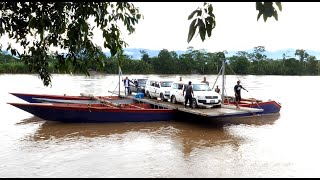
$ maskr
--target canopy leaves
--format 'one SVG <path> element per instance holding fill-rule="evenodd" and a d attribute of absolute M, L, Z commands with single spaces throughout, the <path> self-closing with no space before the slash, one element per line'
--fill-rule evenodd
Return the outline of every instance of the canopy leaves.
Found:
<path fill-rule="evenodd" d="M 189 27 L 189 31 L 187 40 L 188 44 L 193 38 L 197 31 L 200 35 L 201 40 L 203 41 L 205 40 L 207 34 L 207 37 L 211 37 L 212 31 L 215 27 L 216 25 L 215 16 L 213 13 L 213 8 L 212 4 L 206 3 L 205 2 L 202 8 L 199 7 L 188 16 L 188 20 L 192 20 L 192 21 Z M 266 22 L 268 18 L 273 17 L 277 20 L 278 20 L 278 15 L 277 11 L 273 5 L 273 2 L 256 2 L 256 8 L 259 12 L 258 13 L 257 19 L 258 21 L 262 14 L 263 18 L 265 22 Z M 277 5 L 279 10 L 282 11 L 282 9 L 281 2 L 275 2 L 276 6 Z"/>
<path fill-rule="evenodd" d="M 132 3 L 122 2 L 13 2 L 9 1 L 7 2 L 0 2 L 0 36 L 8 34 L 9 38 L 14 40 L 23 47 L 23 52 L 20 54 L 14 47 L 9 44 L 7 50 L 11 51 L 13 55 L 18 55 L 30 69 L 37 71 L 45 86 L 51 85 L 51 77 L 48 71 L 48 65 L 49 47 L 53 47 L 64 50 L 67 53 L 56 53 L 55 55 L 59 60 L 56 66 L 57 70 L 66 71 L 71 73 L 80 69 L 82 73 L 88 74 L 87 64 L 93 63 L 103 65 L 101 58 L 101 48 L 93 43 L 93 30 L 98 27 L 103 33 L 104 47 L 110 50 L 112 57 L 128 45 L 122 39 L 119 25 L 122 23 L 127 31 L 132 34 L 135 30 L 135 26 L 142 17 L 138 10 Z"/>

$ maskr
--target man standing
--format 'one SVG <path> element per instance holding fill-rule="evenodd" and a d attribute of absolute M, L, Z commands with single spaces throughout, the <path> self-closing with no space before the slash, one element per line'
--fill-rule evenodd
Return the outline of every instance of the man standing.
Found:
<path fill-rule="evenodd" d="M 129 77 L 127 77 L 122 81 L 124 81 L 125 91 L 125 95 L 127 95 L 131 94 L 130 86 L 130 82 L 133 82 L 127 78 Z"/>
<path fill-rule="evenodd" d="M 191 83 L 191 82 L 190 80 L 188 84 L 183 90 L 183 95 L 184 97 L 184 93 L 186 90 L 185 101 L 185 109 L 187 106 L 188 100 L 189 102 L 189 107 L 192 108 L 192 99 L 194 95 L 193 90 Z"/>
<path fill-rule="evenodd" d="M 243 87 L 240 85 L 240 81 L 238 79 L 237 83 L 238 84 L 234 86 L 235 98 L 237 108 L 239 108 L 239 104 L 241 100 L 241 89 L 243 89 L 247 91 L 248 93 L 248 90 L 247 90 Z"/>
<path fill-rule="evenodd" d="M 206 83 L 209 87 L 209 83 L 206 79 L 206 77 L 204 77 L 202 83 Z"/>
<path fill-rule="evenodd" d="M 220 87 L 219 89 L 218 84 L 215 89 L 215 92 L 220 93 Z"/>

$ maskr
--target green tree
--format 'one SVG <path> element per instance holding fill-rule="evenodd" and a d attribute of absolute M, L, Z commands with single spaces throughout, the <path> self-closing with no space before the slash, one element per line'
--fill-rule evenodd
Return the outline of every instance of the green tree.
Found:
<path fill-rule="evenodd" d="M 309 56 L 309 54 L 303 49 L 297 49 L 295 52 L 295 56 L 299 56 L 298 57 L 300 61 L 301 62 L 305 61 Z"/>
<path fill-rule="evenodd" d="M 230 66 L 236 74 L 247 74 L 249 70 L 248 70 L 250 66 L 250 62 L 249 61 L 245 55 L 240 55 L 242 56 L 234 56 L 230 57 Z"/>
<path fill-rule="evenodd" d="M 306 51 L 307 50 L 301 49 L 297 49 L 295 52 L 295 56 L 298 56 L 299 59 L 301 64 L 301 74 L 304 74 L 306 70 L 306 65 L 305 61 L 308 59 L 309 55 Z"/>
<path fill-rule="evenodd" d="M 285 70 L 285 74 L 288 75 L 301 75 L 300 66 L 300 65 L 299 61 L 294 58 L 291 58 L 284 60 L 284 64 L 286 69 Z"/>
<path fill-rule="evenodd" d="M 151 62 L 151 58 L 150 58 L 148 53 L 144 50 L 143 50 L 138 51 L 142 54 L 141 60 L 142 60 L 147 63 L 150 64 Z"/>
<path fill-rule="evenodd" d="M 154 62 L 153 66 L 156 73 L 162 73 L 166 74 L 169 73 L 173 73 L 175 72 L 174 63 L 175 65 L 174 60 L 172 56 L 172 53 L 167 50 L 168 49 L 164 49 L 160 51 L 157 58 L 152 61 Z"/>
<path fill-rule="evenodd" d="M 188 51 L 184 54 L 181 54 L 179 57 L 177 65 L 177 73 L 185 73 L 189 74 L 194 70 L 194 66 L 195 62 L 193 58 L 191 53 L 189 53 L 193 51 Z"/>
<path fill-rule="evenodd" d="M 306 71 L 307 75 L 317 75 L 318 73 L 318 68 L 317 64 L 319 63 L 316 59 L 316 57 L 311 55 L 311 56 L 308 57 L 306 61 Z"/>
<path fill-rule="evenodd" d="M 17 2 L 9 1 L 0 3 L 0 12 L 2 15 L 0 23 L 0 36 L 7 34 L 24 48 L 21 54 L 13 47 L 9 44 L 8 49 L 14 55 L 18 54 L 19 56 L 31 70 L 37 71 L 45 86 L 51 85 L 51 77 L 48 71 L 48 55 L 49 47 L 57 47 L 68 52 L 65 54 L 57 53 L 59 65 L 55 67 L 61 67 L 68 68 L 71 63 L 73 69 L 62 69 L 71 72 L 77 68 L 87 74 L 88 74 L 87 68 L 80 57 L 84 53 L 88 53 L 91 55 L 97 55 L 90 59 L 85 59 L 85 61 L 92 61 L 97 64 L 101 64 L 102 59 L 99 59 L 99 48 L 92 41 L 94 28 L 99 28 L 103 33 L 104 43 L 104 47 L 109 49 L 112 56 L 120 52 L 127 44 L 122 39 L 119 25 L 121 22 L 129 33 L 135 32 L 135 26 L 142 17 L 137 8 L 132 3 L 122 2 Z M 95 26 L 91 26 L 89 20 L 94 20 Z"/>

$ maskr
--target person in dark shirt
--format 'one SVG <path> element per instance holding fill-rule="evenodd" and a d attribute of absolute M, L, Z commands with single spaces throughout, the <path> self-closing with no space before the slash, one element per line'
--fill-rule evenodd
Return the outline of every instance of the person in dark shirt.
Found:
<path fill-rule="evenodd" d="M 220 93 L 220 87 L 219 89 L 218 84 L 215 89 L 215 92 Z"/>
<path fill-rule="evenodd" d="M 235 98 L 237 108 L 239 108 L 239 104 L 241 100 L 241 89 L 243 89 L 247 91 L 248 92 L 248 90 L 247 90 L 243 87 L 242 86 L 241 84 L 240 86 L 240 82 L 238 79 L 237 83 L 238 84 L 234 86 Z"/>
<path fill-rule="evenodd" d="M 193 90 L 191 83 L 193 82 L 189 81 L 188 85 L 183 89 L 183 95 L 184 97 L 184 92 L 186 92 L 185 97 L 185 109 L 187 106 L 188 100 L 189 102 L 189 107 L 192 108 L 192 99 L 194 95 Z"/>

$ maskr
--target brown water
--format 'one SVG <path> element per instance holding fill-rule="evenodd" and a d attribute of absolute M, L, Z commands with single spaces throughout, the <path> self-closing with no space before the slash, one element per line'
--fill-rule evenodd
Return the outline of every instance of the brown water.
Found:
<path fill-rule="evenodd" d="M 281 114 L 276 115 L 234 119 L 224 123 L 200 123 L 180 122 L 124 123 L 88 124 L 70 124 L 45 121 L 5 103 L 8 102 L 24 102 L 12 96 L 8 92 L 37 93 L 78 95 L 82 93 L 91 93 L 97 95 L 109 95 L 108 90 L 114 91 L 118 80 L 117 76 L 96 75 L 91 77 L 62 75 L 53 75 L 53 87 L 44 87 L 36 75 L 6 75 L 0 75 L 1 112 L 0 129 L 0 177 L 30 177 L 34 178 L 47 177 L 193 177 L 320 177 L 319 165 L 320 157 L 319 106 L 320 98 L 318 94 L 320 77 L 302 76 L 227 76 L 227 95 L 232 95 L 232 89 L 238 77 L 242 81 L 242 85 L 250 91 L 241 93 L 243 97 L 254 97 L 262 99 L 274 99 L 282 104 Z M 194 75 L 182 77 L 186 80 L 201 80 L 203 76 Z M 206 76 L 212 86 L 216 78 L 215 74 Z M 160 76 L 164 78 L 176 78 L 176 76 Z"/>

